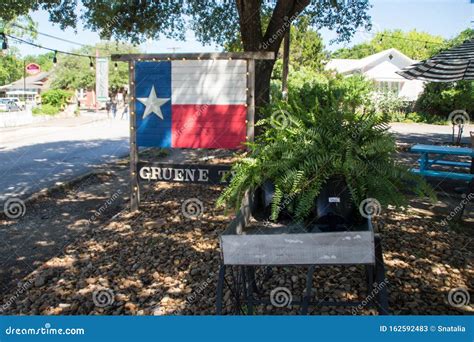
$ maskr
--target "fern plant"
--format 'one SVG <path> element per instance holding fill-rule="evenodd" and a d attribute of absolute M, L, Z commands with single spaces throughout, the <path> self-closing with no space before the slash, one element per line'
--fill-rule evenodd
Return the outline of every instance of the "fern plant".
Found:
<path fill-rule="evenodd" d="M 283 208 L 291 213 L 297 221 L 304 221 L 311 213 L 322 186 L 331 177 L 343 177 L 351 194 L 352 200 L 357 207 L 365 198 L 375 198 L 383 205 L 391 204 L 399 207 L 407 202 L 405 194 L 409 189 L 420 196 L 429 196 L 434 199 L 434 193 L 430 186 L 420 177 L 411 173 L 407 168 L 395 161 L 395 140 L 388 131 L 388 119 L 378 116 L 372 111 L 359 112 L 355 110 L 353 101 L 346 101 L 347 95 L 333 80 L 316 91 L 317 95 L 312 104 L 308 105 L 308 99 L 290 98 L 288 102 L 278 102 L 268 110 L 267 117 L 257 124 L 265 126 L 264 133 L 256 138 L 255 142 L 248 144 L 249 149 L 248 154 L 233 166 L 233 178 L 216 203 L 239 209 L 245 191 L 255 189 L 269 179 L 276 186 L 272 202 L 272 219 L 276 219 Z"/>

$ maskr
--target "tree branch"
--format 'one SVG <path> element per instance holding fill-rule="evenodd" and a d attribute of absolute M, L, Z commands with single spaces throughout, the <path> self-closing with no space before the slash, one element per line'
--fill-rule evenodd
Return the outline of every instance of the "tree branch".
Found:
<path fill-rule="evenodd" d="M 278 52 L 279 49 L 284 36 L 290 30 L 291 22 L 310 4 L 310 0 L 278 0 L 274 10 L 262 42 L 263 50 Z"/>
<path fill-rule="evenodd" d="M 246 51 L 258 51 L 261 49 L 259 47 L 261 43 L 263 35 L 262 32 L 261 16 L 260 14 L 261 4 L 262 0 L 236 0 L 236 3 L 239 15 L 240 27 L 240 31 L 245 52 Z"/>

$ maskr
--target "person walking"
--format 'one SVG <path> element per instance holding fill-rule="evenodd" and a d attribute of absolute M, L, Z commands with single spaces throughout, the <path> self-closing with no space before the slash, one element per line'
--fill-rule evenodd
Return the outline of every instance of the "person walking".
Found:
<path fill-rule="evenodd" d="M 121 120 L 125 119 L 124 118 L 124 115 L 126 119 L 128 116 L 128 106 L 126 103 L 124 106 L 124 109 L 121 116 Z"/>
<path fill-rule="evenodd" d="M 111 102 L 109 98 L 106 103 L 106 108 L 107 116 L 109 119 L 111 107 Z"/>
<path fill-rule="evenodd" d="M 117 109 L 117 105 L 116 101 L 112 100 L 111 107 L 112 114 L 114 119 L 116 118 Z"/>

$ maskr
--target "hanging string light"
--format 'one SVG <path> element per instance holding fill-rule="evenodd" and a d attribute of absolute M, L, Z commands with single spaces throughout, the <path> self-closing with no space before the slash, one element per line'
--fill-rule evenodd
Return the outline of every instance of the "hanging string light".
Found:
<path fill-rule="evenodd" d="M 92 62 L 92 57 L 89 57 L 90 61 L 89 66 L 90 66 L 90 70 L 93 71 L 94 67 L 93 60 Z"/>
<path fill-rule="evenodd" d="M 8 45 L 6 36 L 3 32 L 0 34 L 2 37 L 2 53 L 6 54 L 8 49 Z"/>
<path fill-rule="evenodd" d="M 57 51 L 54 52 L 53 63 L 53 67 L 56 67 L 57 63 Z"/>
<path fill-rule="evenodd" d="M 118 65 L 116 61 L 114 64 L 114 71 L 118 71 Z"/>

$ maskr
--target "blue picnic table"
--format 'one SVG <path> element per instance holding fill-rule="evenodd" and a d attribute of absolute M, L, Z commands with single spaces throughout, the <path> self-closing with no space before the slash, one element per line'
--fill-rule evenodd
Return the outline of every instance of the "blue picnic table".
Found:
<path fill-rule="evenodd" d="M 418 153 L 422 156 L 418 159 L 419 165 L 419 169 L 414 168 L 410 171 L 420 174 L 424 176 L 445 178 L 468 181 L 472 181 L 474 178 L 474 150 L 471 148 L 442 146 L 436 145 L 428 145 L 418 144 L 411 147 L 411 152 Z M 450 171 L 440 171 L 431 169 L 433 165 L 451 166 L 457 168 L 466 168 L 470 169 L 470 173 L 459 172 L 454 170 Z M 443 159 L 446 156 L 463 156 L 472 157 L 471 162 L 456 161 Z"/>

